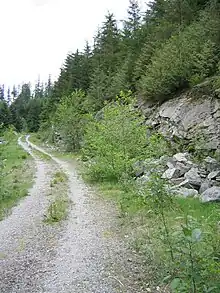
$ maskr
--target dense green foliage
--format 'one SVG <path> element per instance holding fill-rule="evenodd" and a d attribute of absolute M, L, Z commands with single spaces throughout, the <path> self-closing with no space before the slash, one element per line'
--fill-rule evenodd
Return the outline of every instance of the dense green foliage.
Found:
<path fill-rule="evenodd" d="M 135 249 L 143 256 L 148 268 L 146 283 L 151 284 L 152 288 L 156 284 L 163 286 L 169 285 L 173 292 L 219 292 L 220 288 L 219 279 L 220 275 L 219 252 L 220 237 L 219 230 L 219 204 L 204 205 L 197 199 L 177 199 L 167 188 L 166 182 L 160 178 L 161 168 L 156 160 L 166 154 L 172 155 L 172 151 L 165 139 L 156 133 L 147 135 L 142 116 L 134 107 L 134 102 L 129 95 L 121 93 L 119 99 L 106 105 L 86 126 L 82 151 L 83 158 L 85 162 L 85 176 L 90 181 L 98 183 L 108 193 L 112 189 L 114 198 L 118 197 L 122 216 L 125 221 L 132 218 L 135 228 L 133 244 Z M 150 173 L 145 178 L 134 179 L 135 164 L 141 160 L 146 162 Z"/>
<path fill-rule="evenodd" d="M 94 37 L 94 44 L 91 48 L 87 41 L 84 49 L 68 54 L 61 69 L 58 79 L 52 85 L 51 78 L 45 85 L 38 81 L 35 86 L 34 90 L 30 90 L 30 85 L 24 83 L 21 88 L 5 89 L 4 85 L 0 86 L 0 122 L 7 126 L 10 122 L 19 130 L 37 131 L 42 123 L 44 128 L 50 127 L 52 118 L 60 101 L 71 95 L 75 91 L 82 90 L 87 96 L 82 100 L 86 101 L 86 112 L 94 112 L 100 110 L 107 101 L 112 101 L 121 92 L 130 90 L 142 98 L 159 102 L 172 98 L 176 92 L 198 84 L 208 77 L 215 75 L 219 75 L 218 64 L 220 60 L 219 50 L 220 40 L 220 5 L 218 0 L 154 0 L 147 4 L 145 13 L 141 12 L 137 1 L 130 0 L 127 18 L 119 23 L 111 13 L 107 14 L 104 21 Z"/>

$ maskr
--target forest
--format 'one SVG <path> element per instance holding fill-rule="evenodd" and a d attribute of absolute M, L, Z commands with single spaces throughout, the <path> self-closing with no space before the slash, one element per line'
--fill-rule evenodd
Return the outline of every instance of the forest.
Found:
<path fill-rule="evenodd" d="M 158 103 L 171 98 L 179 91 L 195 86 L 209 77 L 218 76 L 220 69 L 220 54 L 219 50 L 220 38 L 220 14 L 219 1 L 215 0 L 160 0 L 150 1 L 146 7 L 146 12 L 141 12 L 137 1 L 131 0 L 129 5 L 126 20 L 118 21 L 110 11 L 104 18 L 104 22 L 99 27 L 95 36 L 93 44 L 86 43 L 84 49 L 68 54 L 65 59 L 58 78 L 53 84 L 50 77 L 46 83 L 39 80 L 32 90 L 30 83 L 23 84 L 19 86 L 15 85 L 12 89 L 6 89 L 1 84 L 0 93 L 1 106 L 0 111 L 0 121 L 6 127 L 11 124 L 19 131 L 24 130 L 32 132 L 38 131 L 39 128 L 48 130 L 53 123 L 53 129 L 59 128 L 59 121 L 54 121 L 54 115 L 60 106 L 69 102 L 74 109 L 74 124 L 82 123 L 78 121 L 80 114 L 96 113 L 108 102 L 112 101 L 122 92 L 131 92 L 139 99 L 152 101 L 152 103 Z M 218 86 L 219 79 L 216 79 L 212 86 Z M 76 146 L 80 143 L 75 141 L 72 146 Z M 80 95 L 72 94 L 80 90 Z"/>

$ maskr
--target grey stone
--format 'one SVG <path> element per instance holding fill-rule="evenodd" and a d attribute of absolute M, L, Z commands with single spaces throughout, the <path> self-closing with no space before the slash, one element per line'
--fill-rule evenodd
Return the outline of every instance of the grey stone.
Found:
<path fill-rule="evenodd" d="M 203 176 L 207 177 L 208 173 L 205 168 L 199 168 L 198 173 L 201 175 L 199 176 Z"/>
<path fill-rule="evenodd" d="M 199 174 L 202 179 L 204 179 L 208 176 L 206 174 L 202 173 Z"/>
<path fill-rule="evenodd" d="M 186 179 L 177 186 L 179 187 L 184 187 L 189 189 L 193 189 L 194 187 L 191 183 L 189 179 Z"/>
<path fill-rule="evenodd" d="M 178 178 L 180 175 L 180 173 L 178 169 L 174 168 L 170 169 L 169 169 L 164 172 L 162 176 L 163 179 L 167 179 L 169 180 L 174 178 Z"/>
<path fill-rule="evenodd" d="M 177 162 L 175 168 L 179 170 L 180 176 L 184 175 L 184 174 L 190 170 L 190 166 L 188 164 L 188 166 L 180 162 Z"/>
<path fill-rule="evenodd" d="M 145 168 L 144 161 L 138 161 L 133 164 L 133 169 L 136 177 L 139 177 L 143 175 L 145 170 Z"/>
<path fill-rule="evenodd" d="M 220 170 L 216 171 L 212 171 L 208 176 L 209 181 L 210 180 L 214 179 L 220 175 Z"/>
<path fill-rule="evenodd" d="M 175 164 L 171 163 L 173 162 L 168 161 L 166 165 L 169 169 L 174 169 L 175 168 Z"/>
<path fill-rule="evenodd" d="M 184 178 L 188 180 L 191 185 L 199 187 L 201 186 L 202 180 L 199 174 L 198 173 L 198 169 L 196 168 L 191 168 L 186 174 L 185 172 Z"/>
<path fill-rule="evenodd" d="M 215 181 L 216 179 L 216 181 L 220 181 L 220 177 L 216 177 Z"/>
<path fill-rule="evenodd" d="M 178 153 L 173 156 L 173 157 L 176 161 L 181 162 L 185 162 L 186 163 L 189 159 L 189 154 L 187 153 Z"/>
<path fill-rule="evenodd" d="M 220 170 L 220 165 L 218 161 L 215 159 L 210 157 L 206 157 L 204 160 L 205 165 L 206 163 L 206 168 L 208 172 L 217 171 L 219 168 Z"/>
<path fill-rule="evenodd" d="M 206 190 L 202 193 L 201 198 L 202 202 L 205 202 L 220 201 L 220 187 L 214 186 Z"/>
<path fill-rule="evenodd" d="M 167 161 L 166 166 L 171 169 L 174 168 L 177 162 L 173 157 L 171 159 L 170 157 Z"/>
<path fill-rule="evenodd" d="M 183 177 L 179 178 L 174 178 L 170 180 L 170 182 L 176 185 L 178 185 L 185 181 L 185 178 Z"/>
<path fill-rule="evenodd" d="M 198 197 L 198 191 L 194 189 L 190 189 L 183 187 L 182 188 L 176 189 L 177 196 L 178 195 L 182 197 Z"/>
<path fill-rule="evenodd" d="M 208 180 L 207 180 L 203 182 L 202 182 L 201 186 L 199 190 L 200 195 L 201 194 L 208 189 L 212 187 L 212 182 Z"/>

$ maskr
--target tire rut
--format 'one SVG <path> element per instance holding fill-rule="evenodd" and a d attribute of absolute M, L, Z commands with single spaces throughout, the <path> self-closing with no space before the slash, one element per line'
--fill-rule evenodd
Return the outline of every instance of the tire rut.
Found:
<path fill-rule="evenodd" d="M 53 171 L 52 165 L 41 160 L 33 154 L 27 144 L 19 140 L 19 144 L 28 152 L 31 154 L 35 161 L 36 167 L 36 177 L 34 185 L 29 191 L 29 195 L 20 201 L 18 205 L 13 208 L 9 216 L 0 222 L 0 293 L 9 293 L 43 292 L 43 285 L 41 281 L 45 273 L 48 264 L 53 255 L 54 244 L 57 240 L 57 231 L 52 227 L 47 226 L 43 224 L 44 215 L 49 205 L 48 194 L 50 181 Z"/>
<path fill-rule="evenodd" d="M 45 163 L 33 154 L 37 167 L 37 176 L 35 184 L 30 192 L 30 196 L 21 201 L 19 205 L 13 209 L 12 215 L 0 223 L 0 253 L 6 257 L 0 260 L 0 293 L 24 293 L 28 292 L 35 293 L 121 293 L 142 292 L 135 284 L 132 270 L 127 261 L 129 257 L 127 251 L 126 243 L 120 235 L 116 208 L 108 201 L 102 200 L 89 189 L 78 175 L 74 164 L 59 159 L 51 155 L 43 149 L 31 143 L 27 135 L 25 143 L 19 142 L 25 150 L 31 153 L 31 149 L 35 149 L 51 157 L 52 161 L 68 175 L 68 196 L 72 203 L 68 218 L 60 225 L 51 227 L 42 223 L 44 213 L 48 206 L 48 200 L 46 195 L 51 176 L 51 169 L 55 168 L 52 162 Z M 17 249 L 20 240 L 22 249 Z"/>

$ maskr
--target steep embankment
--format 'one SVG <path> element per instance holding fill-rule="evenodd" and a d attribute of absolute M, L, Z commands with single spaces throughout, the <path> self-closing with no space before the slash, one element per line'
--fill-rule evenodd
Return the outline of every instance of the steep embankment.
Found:
<path fill-rule="evenodd" d="M 220 148 L 220 101 L 218 97 L 219 93 L 219 89 L 213 89 L 212 86 L 211 81 L 207 81 L 202 84 L 195 87 L 191 90 L 186 91 L 178 96 L 163 103 L 159 106 L 155 105 L 152 106 L 148 103 L 142 103 L 141 106 L 147 119 L 146 123 L 167 137 L 170 141 L 175 141 L 175 139 L 179 139 L 181 143 L 186 142 L 197 149 L 210 150 L 215 150 Z"/>
<path fill-rule="evenodd" d="M 51 156 L 42 149 L 30 143 L 27 138 L 27 143 L 19 141 L 23 148 L 29 152 L 34 158 L 37 166 L 36 181 L 28 196 L 14 208 L 11 215 L 0 223 L 0 292 L 5 293 L 45 292 L 49 293 L 96 292 L 143 292 L 136 283 L 127 261 L 132 261 L 126 248 L 126 244 L 118 232 L 117 214 L 114 207 L 108 202 L 103 201 L 90 191 L 78 176 L 74 165 Z M 57 225 L 49 225 L 44 222 L 45 216 L 50 204 L 51 182 L 54 172 L 58 169 L 64 171 L 68 178 L 68 195 L 72 203 L 67 220 Z M 34 149 L 50 156 L 51 160 L 44 161 L 34 153 Z"/>

